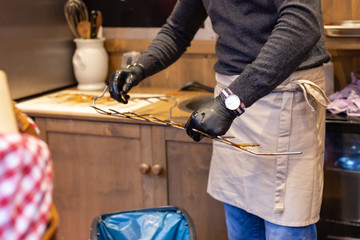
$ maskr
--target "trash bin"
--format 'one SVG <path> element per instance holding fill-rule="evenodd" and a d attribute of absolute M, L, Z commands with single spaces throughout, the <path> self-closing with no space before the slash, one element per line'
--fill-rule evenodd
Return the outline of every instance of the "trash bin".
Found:
<path fill-rule="evenodd" d="M 103 214 L 95 217 L 91 225 L 90 240 L 134 240 L 138 239 L 145 240 L 196 240 L 196 232 L 192 221 L 188 213 L 182 208 L 175 206 L 164 206 L 166 207 L 161 207 L 141 209 L 125 211 L 120 212 Z"/>

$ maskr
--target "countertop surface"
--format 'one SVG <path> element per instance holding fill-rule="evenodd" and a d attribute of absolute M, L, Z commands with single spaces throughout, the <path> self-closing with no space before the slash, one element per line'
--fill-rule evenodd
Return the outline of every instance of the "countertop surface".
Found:
<path fill-rule="evenodd" d="M 212 97 L 213 93 L 202 91 L 180 91 L 176 89 L 160 88 L 138 88 L 134 87 L 130 93 L 129 104 L 122 104 L 117 102 L 111 98 L 108 90 L 102 98 L 98 98 L 95 102 L 95 106 L 106 111 L 112 109 L 121 112 L 134 112 L 138 114 L 149 114 L 163 120 L 169 120 L 184 123 L 192 112 L 183 108 L 184 102 L 194 98 L 203 97 Z M 116 117 L 98 113 L 92 106 L 96 96 L 101 96 L 103 90 L 91 91 L 81 91 L 76 88 L 70 88 L 51 93 L 18 103 L 17 107 L 22 111 L 33 117 L 73 118 L 74 119 L 94 119 L 108 121 L 133 121 L 128 119 L 120 119 Z"/>

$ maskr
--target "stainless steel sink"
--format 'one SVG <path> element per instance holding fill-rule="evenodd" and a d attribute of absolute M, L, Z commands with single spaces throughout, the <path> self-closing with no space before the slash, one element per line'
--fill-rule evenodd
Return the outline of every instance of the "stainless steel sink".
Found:
<path fill-rule="evenodd" d="M 179 103 L 178 108 L 183 111 L 192 113 L 195 110 L 203 104 L 209 101 L 214 98 L 211 96 L 198 96 L 200 97 L 196 97 L 186 100 L 185 100 Z"/>

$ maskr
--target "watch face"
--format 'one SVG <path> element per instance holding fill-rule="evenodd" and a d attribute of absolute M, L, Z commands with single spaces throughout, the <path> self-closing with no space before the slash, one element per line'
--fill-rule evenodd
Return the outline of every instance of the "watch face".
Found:
<path fill-rule="evenodd" d="M 228 109 L 233 110 L 237 109 L 240 105 L 240 100 L 238 96 L 234 95 L 231 95 L 227 97 L 225 101 L 225 104 Z"/>

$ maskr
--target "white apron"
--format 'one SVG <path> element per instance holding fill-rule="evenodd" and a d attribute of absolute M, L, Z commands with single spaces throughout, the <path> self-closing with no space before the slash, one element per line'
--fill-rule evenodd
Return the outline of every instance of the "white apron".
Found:
<path fill-rule="evenodd" d="M 256 156 L 222 143 L 214 142 L 207 192 L 216 199 L 243 209 L 264 219 L 275 224 L 289 226 L 304 226 L 318 222 L 322 196 L 323 184 L 324 141 L 325 131 L 325 107 L 329 101 L 323 90 L 325 84 L 323 66 L 313 69 L 295 72 L 271 93 L 255 102 L 251 107 L 245 109 L 245 113 L 235 119 L 226 136 L 233 136 L 230 140 L 239 143 L 260 143 L 260 147 L 252 148 L 257 152 L 274 152 L 301 151 L 302 155 L 262 156 Z M 215 97 L 219 94 L 221 90 L 229 85 L 238 76 L 229 76 L 217 74 L 217 85 L 215 89 Z"/>

